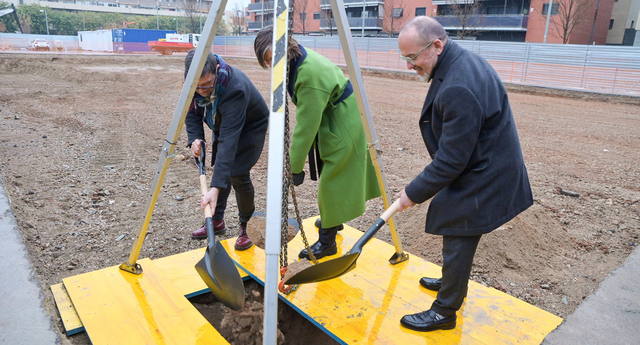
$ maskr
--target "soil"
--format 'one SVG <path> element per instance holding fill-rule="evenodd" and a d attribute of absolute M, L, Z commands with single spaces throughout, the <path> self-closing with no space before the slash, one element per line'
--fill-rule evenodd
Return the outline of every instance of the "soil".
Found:
<path fill-rule="evenodd" d="M 0 58 L 0 176 L 9 197 L 27 250 L 45 294 L 45 303 L 65 344 L 90 344 L 85 333 L 67 338 L 48 286 L 62 282 L 62 278 L 126 262 L 149 194 L 160 153 L 181 91 L 183 56 L 66 56 L 14 54 Z M 534 205 L 515 219 L 482 238 L 476 257 L 471 279 L 509 294 L 565 318 L 637 247 L 640 223 L 640 99 L 514 86 L 508 86 L 509 94 L 535 199 Z M 384 167 L 391 192 L 395 194 L 411 181 L 430 161 L 416 123 L 429 85 L 398 73 L 368 73 L 364 80 L 383 156 Z M 205 242 L 190 239 L 190 232 L 202 226 L 198 174 L 186 146 L 186 133 L 182 130 L 177 155 L 171 162 L 139 257 L 155 259 L 203 247 Z M 256 283 L 246 283 L 248 302 L 243 312 L 230 312 L 210 295 L 195 297 L 192 302 L 233 344 L 259 344 L 262 340 L 262 290 Z M 423 233 L 428 202 L 396 215 L 397 230 L 407 252 L 441 265 L 441 238 Z M 292 310 L 280 303 L 280 342 L 329 344 L 332 340 Z M 252 60 L 228 60 L 248 74 L 267 101 L 270 97 L 270 74 Z M 252 172 L 258 212 L 266 210 L 267 146 Z M 303 218 L 317 215 L 317 182 L 307 180 L 295 190 Z M 348 224 L 365 231 L 384 211 L 381 200 L 368 201 L 367 213 Z M 227 237 L 237 236 L 237 207 L 232 194 L 226 215 Z M 390 232 L 383 228 L 376 237 L 391 243 Z"/>
<path fill-rule="evenodd" d="M 258 215 L 254 214 L 247 224 L 246 230 L 248 236 L 256 246 L 262 249 L 265 249 L 266 223 L 266 219 L 264 215 Z M 292 225 L 288 225 L 287 230 L 287 236 L 286 243 L 290 242 L 296 236 L 297 232 L 296 226 Z"/>

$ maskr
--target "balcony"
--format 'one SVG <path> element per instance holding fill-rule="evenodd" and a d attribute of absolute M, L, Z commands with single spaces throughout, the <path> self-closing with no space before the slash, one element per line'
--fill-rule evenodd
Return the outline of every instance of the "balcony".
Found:
<path fill-rule="evenodd" d="M 252 3 L 248 5 L 248 11 L 251 12 L 262 12 L 263 10 L 263 4 L 264 6 L 264 12 L 267 13 L 273 13 L 274 3 L 273 1 L 265 1 L 264 3 L 260 2 L 261 3 Z"/>
<path fill-rule="evenodd" d="M 469 21 L 465 27 L 472 30 L 499 31 L 526 31 L 528 24 L 528 15 L 474 15 Z M 447 30 L 454 30 L 461 29 L 460 20 L 457 16 L 436 16 L 435 19 Z"/>
<path fill-rule="evenodd" d="M 268 20 L 263 23 L 258 21 L 259 22 L 249 22 L 248 25 L 248 30 L 260 30 L 263 26 L 268 26 L 273 24 L 273 22 L 272 20 Z"/>
<path fill-rule="evenodd" d="M 375 5 L 384 4 L 384 0 L 343 0 L 345 7 L 361 7 L 366 4 L 367 6 L 371 6 Z M 331 5 L 329 0 L 321 0 L 321 9 L 330 9 Z"/>
<path fill-rule="evenodd" d="M 365 30 L 381 30 L 383 26 L 383 18 L 365 18 L 364 26 Z M 320 30 L 337 29 L 335 19 L 321 19 Z M 363 25 L 362 18 L 355 17 L 357 18 L 348 18 L 349 26 L 353 29 L 360 29 Z"/>

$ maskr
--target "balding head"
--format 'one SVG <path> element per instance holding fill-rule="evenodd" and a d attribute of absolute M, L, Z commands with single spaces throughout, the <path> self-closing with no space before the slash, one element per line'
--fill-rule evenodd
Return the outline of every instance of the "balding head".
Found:
<path fill-rule="evenodd" d="M 413 33 L 415 32 L 421 41 L 420 44 L 426 44 L 436 39 L 441 40 L 443 44 L 446 44 L 448 37 L 446 32 L 439 22 L 431 17 L 423 16 L 418 16 L 407 23 L 400 32 L 399 37 L 410 32 Z"/>

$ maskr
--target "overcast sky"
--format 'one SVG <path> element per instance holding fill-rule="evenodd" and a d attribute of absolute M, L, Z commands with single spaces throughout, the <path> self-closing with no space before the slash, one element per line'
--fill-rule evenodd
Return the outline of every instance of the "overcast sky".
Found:
<path fill-rule="evenodd" d="M 225 11 L 229 11 L 233 10 L 236 4 L 238 4 L 238 7 L 242 9 L 247 7 L 250 2 L 250 0 L 227 0 L 227 3 Z"/>

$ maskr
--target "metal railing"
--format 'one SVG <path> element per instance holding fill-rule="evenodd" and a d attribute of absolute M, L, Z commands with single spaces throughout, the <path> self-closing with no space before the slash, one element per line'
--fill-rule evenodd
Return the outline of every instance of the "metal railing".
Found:
<path fill-rule="evenodd" d="M 513 29 L 526 30 L 528 23 L 528 15 L 473 15 L 466 24 L 466 27 L 480 30 L 485 29 Z M 461 22 L 459 17 L 455 16 L 436 16 L 435 19 L 446 29 L 454 29 L 461 28 Z"/>
<path fill-rule="evenodd" d="M 383 19 L 379 18 L 365 18 L 364 25 L 365 29 L 383 29 Z M 363 21 L 362 17 L 350 17 L 348 19 L 349 25 L 353 30 L 358 29 L 363 27 Z M 330 28 L 335 30 L 337 29 L 335 19 L 321 19 L 320 28 L 321 29 L 325 30 Z"/>
<path fill-rule="evenodd" d="M 504 82 L 525 85 L 623 95 L 640 96 L 640 47 L 548 44 L 484 41 L 456 41 L 461 47 L 475 52 L 484 57 L 492 66 Z M 408 72 L 406 64 L 401 61 L 396 38 L 369 38 L 353 37 L 359 63 L 361 67 Z M 338 36 L 296 36 L 297 41 L 304 46 L 313 49 L 338 65 L 346 64 Z M 255 58 L 252 48 L 253 37 L 241 37 L 233 41 L 222 37 L 216 37 L 213 49 L 222 55 Z"/>

